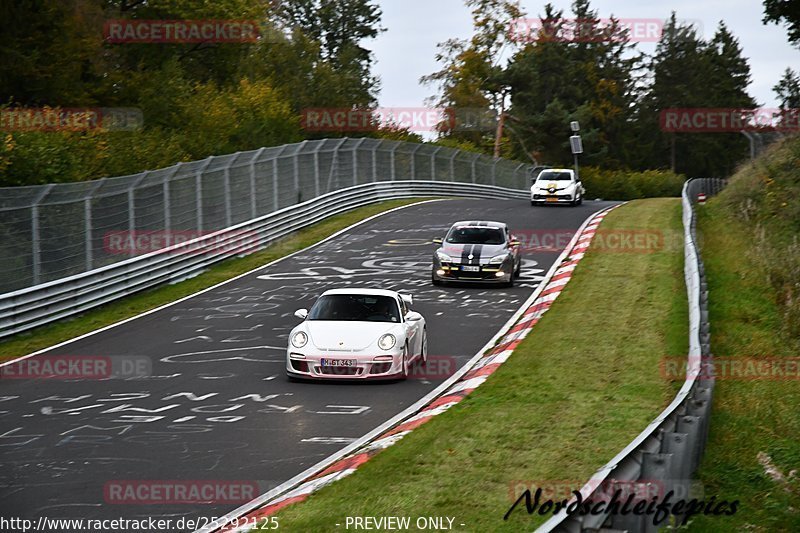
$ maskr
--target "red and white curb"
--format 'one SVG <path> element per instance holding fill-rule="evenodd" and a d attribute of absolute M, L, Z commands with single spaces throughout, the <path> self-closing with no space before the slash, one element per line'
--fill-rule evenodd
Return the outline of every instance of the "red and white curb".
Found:
<path fill-rule="evenodd" d="M 351 453 L 341 458 L 323 470 L 300 482 L 295 488 L 272 499 L 258 508 L 229 521 L 235 524 L 246 524 L 239 526 L 229 526 L 218 530 L 226 532 L 242 532 L 250 530 L 254 524 L 291 504 L 303 501 L 313 492 L 356 471 L 357 468 L 379 452 L 395 443 L 414 429 L 457 404 L 479 386 L 506 361 L 560 294 L 570 279 L 577 264 L 583 257 L 605 216 L 618 205 L 593 215 L 562 256 L 562 261 L 538 295 L 521 314 L 519 318 L 493 347 L 484 352 L 471 368 L 441 394 L 411 416 L 389 429 Z"/>

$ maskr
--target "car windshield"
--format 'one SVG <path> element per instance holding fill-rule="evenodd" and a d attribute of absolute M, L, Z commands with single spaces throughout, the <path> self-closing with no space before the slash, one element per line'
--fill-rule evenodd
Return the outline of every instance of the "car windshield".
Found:
<path fill-rule="evenodd" d="M 350 294 L 323 295 L 311 309 L 307 320 L 346 321 L 391 322 L 400 322 L 400 317 L 398 305 L 395 299 L 389 296 Z"/>
<path fill-rule="evenodd" d="M 505 242 L 504 234 L 501 228 L 483 227 L 454 227 L 449 233 L 446 239 L 446 243 L 457 244 L 480 244 L 499 245 Z"/>
<path fill-rule="evenodd" d="M 537 181 L 571 181 L 572 178 L 570 172 L 544 172 L 540 174 Z"/>

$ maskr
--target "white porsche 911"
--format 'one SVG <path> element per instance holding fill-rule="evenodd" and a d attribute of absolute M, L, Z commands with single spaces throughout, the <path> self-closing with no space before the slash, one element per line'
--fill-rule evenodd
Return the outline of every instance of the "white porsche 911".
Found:
<path fill-rule="evenodd" d="M 422 315 L 408 308 L 412 303 L 412 297 L 389 290 L 349 288 L 326 291 L 315 303 L 310 310 L 300 309 L 294 315 L 305 320 L 290 332 L 285 370 L 290 379 L 403 379 L 408 377 L 412 364 L 418 360 L 423 364 L 427 361 L 426 322 Z"/>

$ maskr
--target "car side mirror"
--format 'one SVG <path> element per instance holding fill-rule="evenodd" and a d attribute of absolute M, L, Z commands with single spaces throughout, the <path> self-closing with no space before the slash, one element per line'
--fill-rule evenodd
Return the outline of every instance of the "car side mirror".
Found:
<path fill-rule="evenodd" d="M 441 245 L 443 243 L 443 239 L 441 238 L 434 238 L 433 240 L 432 238 L 432 243 L 435 244 Z"/>
<path fill-rule="evenodd" d="M 413 311 L 409 311 L 405 316 L 405 320 L 411 322 L 415 322 L 421 320 L 423 318 L 421 314 L 417 312 Z"/>
<path fill-rule="evenodd" d="M 306 309 L 300 309 L 296 311 L 295 310 L 294 316 L 301 319 L 305 320 L 307 318 L 308 314 L 308 310 Z"/>

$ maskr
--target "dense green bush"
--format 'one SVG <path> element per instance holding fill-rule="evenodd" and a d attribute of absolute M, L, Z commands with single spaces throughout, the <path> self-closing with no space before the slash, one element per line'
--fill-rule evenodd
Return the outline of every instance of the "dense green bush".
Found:
<path fill-rule="evenodd" d="M 108 176 L 124 175 L 168 166 L 180 162 L 302 140 L 298 117 L 292 112 L 289 102 L 266 81 L 256 82 L 242 80 L 238 85 L 223 91 L 212 84 L 197 85 L 188 97 L 169 110 L 171 125 L 163 123 L 164 116 L 145 110 L 144 128 L 138 131 L 90 131 L 74 132 L 62 131 L 44 132 L 24 131 L 6 132 L 0 145 L 0 186 L 10 186 L 83 181 Z"/>
<path fill-rule="evenodd" d="M 651 197 L 669 197 L 680 196 L 682 188 L 686 178 L 682 175 L 668 171 L 658 170 L 639 171 L 619 170 L 607 170 L 594 167 L 582 167 L 579 172 L 586 191 L 586 198 L 600 198 L 608 200 L 628 200 Z"/>

